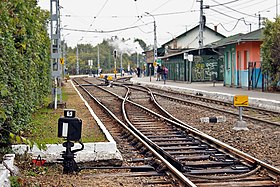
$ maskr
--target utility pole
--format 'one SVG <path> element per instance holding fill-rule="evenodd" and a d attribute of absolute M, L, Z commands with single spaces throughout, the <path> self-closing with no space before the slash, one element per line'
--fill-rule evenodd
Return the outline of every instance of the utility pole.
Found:
<path fill-rule="evenodd" d="M 201 55 L 201 51 L 203 47 L 203 28 L 204 30 L 203 25 L 204 27 L 203 22 L 203 0 L 200 0 L 200 15 L 199 30 L 199 55 Z"/>
<path fill-rule="evenodd" d="M 123 76 L 123 72 L 122 74 L 123 70 L 122 72 L 123 68 L 123 66 L 122 62 L 123 64 L 122 59 L 122 53 L 121 51 L 120 58 L 120 65 L 121 77 Z"/>
<path fill-rule="evenodd" d="M 100 71 L 100 56 L 99 43 L 97 46 L 98 52 L 98 54 L 97 65 L 98 63 L 97 68 L 97 75 L 99 75 Z"/>
<path fill-rule="evenodd" d="M 62 77 L 64 78 L 65 77 L 66 69 L 66 54 L 67 56 L 66 52 L 67 54 L 66 49 L 66 44 L 64 39 L 63 41 L 63 49 L 62 58 L 64 61 L 62 73 Z"/>
<path fill-rule="evenodd" d="M 278 0 L 276 0 L 276 19 L 278 16 Z"/>
<path fill-rule="evenodd" d="M 53 98 L 53 106 L 56 111 L 57 107 L 57 98 L 59 95 L 60 101 L 61 104 L 62 102 L 62 95 L 61 91 L 62 77 L 62 67 L 63 59 L 61 59 L 61 46 L 60 25 L 60 11 L 59 0 L 50 0 L 51 21 L 51 73 L 53 84 L 52 92 Z"/>
<path fill-rule="evenodd" d="M 259 12 L 258 16 L 259 20 L 259 30 L 261 27 L 261 14 Z"/>
<path fill-rule="evenodd" d="M 154 70 L 154 76 L 155 74 L 155 68 L 156 64 L 155 66 L 157 59 L 157 45 L 156 30 L 156 22 L 155 17 L 151 14 L 147 12 L 144 12 L 147 14 L 153 17 L 154 21 L 154 56 L 153 60 Z M 151 79 L 150 80 L 151 82 Z"/>
<path fill-rule="evenodd" d="M 77 43 L 76 54 L 76 75 L 79 75 L 79 52 L 78 45 Z"/>
<path fill-rule="evenodd" d="M 116 76 L 117 72 L 116 63 L 117 55 L 117 51 L 115 48 L 114 53 L 114 69 L 115 79 L 117 78 L 117 74 Z"/>

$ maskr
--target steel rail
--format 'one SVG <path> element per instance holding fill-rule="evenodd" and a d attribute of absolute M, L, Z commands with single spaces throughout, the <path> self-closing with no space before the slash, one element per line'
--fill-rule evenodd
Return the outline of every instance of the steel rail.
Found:
<path fill-rule="evenodd" d="M 166 165 L 169 169 L 171 171 L 185 184 L 190 187 L 196 187 L 196 185 L 189 180 L 183 173 L 178 170 L 172 165 L 164 158 L 153 148 L 137 134 L 133 131 L 124 123 L 118 118 L 104 105 L 90 93 L 82 86 L 81 86 L 76 82 L 79 86 L 82 89 L 96 102 L 112 117 L 124 128 L 136 138 L 137 138 L 139 142 L 140 142 L 147 147 L 146 148 L 150 150 L 154 155 Z M 123 100 L 122 107 L 124 110 L 125 101 L 127 101 L 127 97 L 129 93 L 129 88 L 128 91 L 126 94 L 126 98 L 121 97 L 112 92 L 109 91 L 104 89 L 99 86 L 93 85 L 116 96 L 120 99 Z M 126 114 L 125 117 L 127 117 Z"/>
<path fill-rule="evenodd" d="M 198 103 L 196 103 L 192 101 L 187 101 L 180 98 L 172 97 L 173 96 L 168 96 L 161 94 L 152 92 L 154 93 L 152 94 L 158 95 L 162 97 L 164 97 L 175 100 L 182 102 L 191 104 L 196 105 L 210 109 L 225 113 L 231 114 L 237 116 L 239 116 L 239 114 L 231 111 L 227 111 L 223 109 L 215 108 L 212 107 L 204 104 Z M 249 116 L 245 114 L 243 114 L 242 117 L 245 118 L 253 120 L 260 121 L 266 123 L 268 123 L 272 125 L 280 126 L 280 123 L 276 122 L 274 122 L 266 120 L 251 116 Z"/>
<path fill-rule="evenodd" d="M 141 105 L 129 100 L 119 96 L 116 94 L 109 91 L 105 89 L 101 88 L 102 89 L 105 91 L 110 93 L 116 96 L 120 99 L 125 100 L 130 103 L 146 111 L 147 112 L 167 121 L 172 124 L 177 126 L 188 131 L 188 132 L 197 136 L 199 136 L 211 142 L 215 145 L 215 144 L 219 146 L 233 154 L 242 158 L 248 162 L 252 163 L 253 164 L 258 164 L 270 170 L 270 174 L 272 172 L 277 175 L 280 175 L 280 171 L 279 169 L 249 155 L 243 152 L 224 143 L 204 133 L 192 128 L 190 128 L 190 126 L 185 123 L 181 122 L 175 122 L 166 117 L 151 110 Z M 154 99 L 155 99 L 153 95 L 152 97 Z M 149 93 L 152 94 L 152 92 Z M 167 110 L 166 113 L 168 113 Z"/>
<path fill-rule="evenodd" d="M 214 143 L 215 144 L 220 146 L 229 151 L 230 151 L 240 157 L 252 163 L 252 164 L 256 164 L 257 163 L 264 167 L 265 167 L 278 174 L 279 176 L 280 174 L 280 169 L 279 169 L 264 162 L 256 158 L 252 157 L 252 156 L 237 149 L 218 140 L 196 129 L 185 123 L 177 119 L 176 121 L 178 120 L 178 121 L 179 122 L 175 122 L 161 115 L 156 113 L 151 110 L 144 107 L 143 106 L 133 102 L 134 101 L 128 101 L 134 104 L 140 108 L 161 118 L 169 122 L 182 128 L 186 128 L 194 134 L 198 135 Z M 173 116 L 172 115 L 160 106 L 154 98 L 154 96 L 152 97 L 157 106 L 168 115 L 171 116 Z M 150 94 L 154 94 L 151 92 L 150 90 Z M 150 89 L 148 88 L 144 87 L 147 89 Z M 176 117 L 172 117 L 173 119 Z"/>
<path fill-rule="evenodd" d="M 228 106 L 233 106 L 233 104 L 231 102 L 223 101 L 211 98 L 203 97 L 195 95 L 193 95 L 185 93 L 180 93 L 173 91 L 167 91 L 174 94 L 184 95 L 183 96 L 194 98 L 200 100 L 204 100 L 204 101 L 206 100 L 213 103 L 213 102 L 220 103 L 221 103 Z M 249 109 L 258 110 L 264 112 L 271 112 L 275 114 L 280 114 L 280 111 L 270 110 L 254 106 L 248 106 L 245 108 Z M 148 86 L 151 89 L 162 91 L 166 91 L 158 88 L 151 88 Z"/>
<path fill-rule="evenodd" d="M 194 105 L 198 105 L 198 106 L 207 108 L 213 110 L 213 109 L 220 112 L 230 114 L 235 116 L 239 116 L 239 114 L 231 111 L 227 111 L 223 109 L 215 108 L 211 107 L 211 106 L 199 103 L 197 103 L 193 101 L 189 101 L 179 98 L 177 98 L 173 96 L 168 96 L 160 93 L 152 92 L 149 88 L 139 85 L 139 86 L 144 88 L 145 89 L 149 89 L 148 92 L 150 92 L 156 95 L 167 98 L 173 100 L 177 101 Z M 242 117 L 245 118 L 252 120 L 260 121 L 261 122 L 271 124 L 271 125 L 280 126 L 280 123 L 266 120 L 244 114 L 243 113 Z M 134 88 L 130 86 L 130 88 L 135 89 L 140 91 L 144 91 L 138 88 Z M 169 117 L 173 118 L 176 121 L 178 121 L 178 119 L 176 119 L 171 116 Z M 268 111 L 267 111 L 265 112 L 270 112 Z M 276 111 L 275 113 L 277 113 Z"/>

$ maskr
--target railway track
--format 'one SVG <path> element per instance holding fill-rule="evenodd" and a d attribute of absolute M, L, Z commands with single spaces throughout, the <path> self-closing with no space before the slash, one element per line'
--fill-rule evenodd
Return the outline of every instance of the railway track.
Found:
<path fill-rule="evenodd" d="M 170 114 L 167 114 L 160 106 L 155 109 L 151 105 L 151 101 L 157 103 L 150 90 L 150 97 L 140 95 L 139 90 L 135 92 L 130 89 L 126 92 L 124 98 L 123 87 L 118 91 L 118 85 L 113 88 L 106 88 L 96 87 L 89 92 L 94 94 L 97 99 L 107 107 L 112 113 L 116 113 L 121 122 L 128 125 L 124 134 L 126 138 L 131 138 L 136 142 L 133 143 L 140 147 L 141 152 L 150 155 L 158 155 L 162 164 L 157 165 L 157 170 L 168 171 L 179 178 L 181 183 L 185 185 L 193 186 L 275 186 L 280 185 L 279 180 L 280 170 L 248 155 L 221 142 L 199 131 L 188 125 L 170 118 Z M 118 103 L 113 102 L 117 100 L 122 100 L 122 113 Z M 109 97 L 103 97 L 108 94 L 117 99 L 108 100 Z M 90 85 L 79 87 L 86 91 Z M 140 138 L 131 137 L 133 134 Z"/>
<path fill-rule="evenodd" d="M 179 93 L 172 91 L 166 91 L 159 89 L 152 88 L 151 91 L 155 96 L 161 97 L 174 101 L 183 103 L 190 106 L 200 106 L 200 107 L 218 111 L 223 113 L 230 114 L 236 116 L 240 116 L 236 107 L 234 107 L 232 103 L 222 101 L 189 94 L 185 94 Z M 280 112 L 276 111 L 273 111 L 255 107 L 249 106 L 247 107 L 243 107 L 243 118 L 257 121 L 265 123 L 272 125 L 280 126 Z M 129 87 L 141 91 L 147 92 L 144 87 L 140 86 L 133 85 Z"/>
<path fill-rule="evenodd" d="M 151 154 L 147 154 L 145 150 L 141 150 L 142 146 L 131 133 L 127 129 L 126 125 L 122 123 L 123 117 L 121 111 L 122 106 L 121 105 L 122 103 L 116 98 L 112 97 L 112 95 L 101 90 L 97 91 L 96 87 L 87 85 L 83 89 L 83 86 L 77 86 L 80 92 L 94 110 L 94 111 L 110 132 L 117 144 L 119 150 L 122 154 L 124 160 L 122 165 L 117 167 L 92 167 L 86 166 L 87 169 L 95 169 L 99 171 L 98 174 L 82 174 L 91 177 L 123 177 L 127 180 L 131 180 L 135 186 L 139 183 L 139 186 L 162 186 L 166 187 L 171 186 L 178 186 L 178 182 L 175 180 L 173 180 L 172 174 L 160 172 L 157 168 L 160 164 L 160 161 L 152 156 Z M 114 107 L 110 107 L 113 113 L 112 112 L 101 107 L 99 107 L 107 104 L 112 103 Z M 81 79 L 78 80 L 85 85 L 86 82 Z M 121 87 L 119 91 L 120 93 L 124 90 Z M 95 96 L 93 98 L 93 92 Z M 113 102 L 114 99 L 117 102 Z M 150 165 L 149 163 L 155 163 Z"/>

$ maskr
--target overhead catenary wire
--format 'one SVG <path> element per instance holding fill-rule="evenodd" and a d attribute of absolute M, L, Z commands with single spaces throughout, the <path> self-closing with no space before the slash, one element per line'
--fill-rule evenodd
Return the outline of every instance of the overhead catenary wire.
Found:
<path fill-rule="evenodd" d="M 92 26 L 96 19 L 101 13 L 105 7 L 109 0 L 106 0 L 104 4 L 103 4 L 101 8 L 96 15 L 95 17 L 94 15 L 94 18 L 89 27 L 88 30 L 89 32 L 89 30 Z M 86 31 L 84 36 L 82 36 L 81 41 L 84 37 L 85 39 L 85 37 L 87 33 Z"/>
<path fill-rule="evenodd" d="M 215 0 L 212 0 L 212 1 L 225 7 L 235 12 L 245 15 L 251 17 L 255 17 L 253 18 L 257 17 L 255 15 L 251 15 L 237 10 L 227 6 L 225 4 L 221 4 Z"/>
<path fill-rule="evenodd" d="M 241 0 L 232 0 L 232 1 L 224 3 L 219 3 L 216 5 L 210 5 L 210 7 L 222 6 L 228 4 L 230 4 Z"/>
<path fill-rule="evenodd" d="M 67 28 L 63 28 L 63 30 L 73 31 L 82 32 L 98 33 L 109 33 L 121 31 L 132 29 L 138 28 L 139 27 L 148 25 L 153 23 L 154 22 L 151 22 L 147 23 L 140 25 L 128 27 L 119 29 L 111 30 L 104 31 L 102 30 L 91 30 L 75 29 Z"/>
<path fill-rule="evenodd" d="M 239 10 L 254 6 L 258 4 L 260 4 L 266 1 L 267 0 L 262 0 L 258 2 L 254 3 L 256 1 L 254 0 L 248 0 L 250 1 L 242 2 L 242 4 L 234 5 L 231 6 L 231 8 L 238 7 Z M 245 6 L 240 7 L 240 5 L 244 5 L 249 3 L 253 3 L 254 4 L 250 4 Z M 210 14 L 212 15 L 208 15 L 210 16 L 214 16 L 217 14 Z M 234 12 L 232 11 L 227 11 L 227 13 Z M 212 4 L 210 7 L 214 7 Z M 249 15 L 252 16 L 256 14 L 254 14 Z"/>
<path fill-rule="evenodd" d="M 274 6 L 269 7 L 262 10 L 256 11 L 258 12 L 251 14 L 253 15 L 245 14 L 246 16 L 241 18 L 237 18 L 229 15 L 225 13 L 218 11 L 214 9 L 211 9 L 214 11 L 218 13 L 228 17 L 232 19 L 236 19 L 237 21 L 232 29 L 228 29 L 223 25 L 232 23 L 232 21 L 224 23 L 220 23 L 216 26 L 221 25 L 224 30 L 228 32 L 230 32 L 234 30 L 240 21 L 243 21 L 245 25 L 249 25 L 250 27 L 250 32 L 251 30 L 251 26 L 254 25 L 258 25 L 258 23 L 251 21 L 250 22 L 246 21 L 246 18 L 249 17 L 258 18 L 260 13 L 260 12 L 264 12 L 270 9 L 275 8 L 275 4 Z M 265 2 L 263 1 L 257 1 L 259 2 L 254 1 L 250 0 L 252 1 L 247 1 L 244 3 L 253 2 L 253 4 L 249 5 L 251 6 Z M 218 3 L 217 1 L 213 0 L 214 2 Z M 246 6 L 242 8 L 245 8 L 249 6 L 247 6 Z M 228 11 L 227 13 L 229 13 Z"/>
<path fill-rule="evenodd" d="M 211 9 L 211 10 L 221 14 L 225 16 L 229 17 L 233 19 L 236 19 L 237 21 L 233 28 L 229 30 L 224 27 L 222 23 L 217 24 L 220 25 L 221 25 L 225 31 L 230 32 L 232 32 L 237 26 L 240 21 L 243 21 L 245 25 L 249 25 L 250 27 L 250 31 L 251 29 L 251 24 L 246 22 L 245 18 L 244 17 L 240 18 L 236 18 L 234 17 L 221 12 L 214 9 Z"/>
<path fill-rule="evenodd" d="M 150 12 L 152 13 L 156 11 L 171 1 L 172 0 L 168 0 L 166 1 L 158 7 L 151 11 Z"/>

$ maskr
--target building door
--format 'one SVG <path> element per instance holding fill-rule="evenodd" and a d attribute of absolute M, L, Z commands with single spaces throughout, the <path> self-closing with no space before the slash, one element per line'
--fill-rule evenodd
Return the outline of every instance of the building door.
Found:
<path fill-rule="evenodd" d="M 241 77 L 241 53 L 239 50 L 237 53 L 237 85 L 238 87 L 242 87 L 241 82 L 242 78 Z"/>
<path fill-rule="evenodd" d="M 231 86 L 234 86 L 235 84 L 235 57 L 234 59 L 235 54 L 233 51 L 231 54 Z"/>

